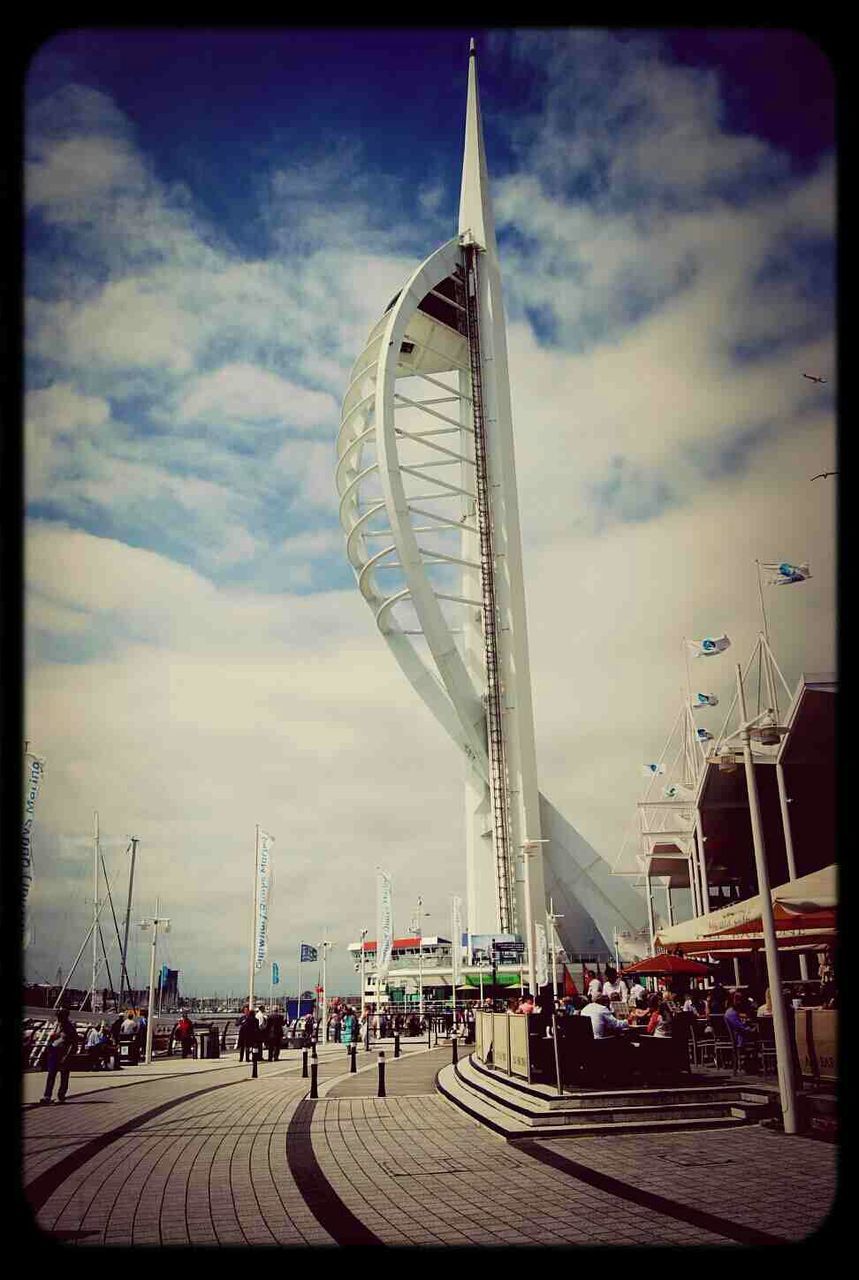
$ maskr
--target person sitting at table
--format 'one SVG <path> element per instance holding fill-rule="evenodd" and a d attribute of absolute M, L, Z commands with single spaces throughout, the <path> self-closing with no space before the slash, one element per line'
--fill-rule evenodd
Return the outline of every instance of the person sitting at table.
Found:
<path fill-rule="evenodd" d="M 630 987 L 628 995 L 630 1003 L 634 1003 L 637 1007 L 641 1007 L 640 1003 L 645 997 L 647 993 L 645 988 L 637 978 Z"/>
<path fill-rule="evenodd" d="M 768 986 L 765 992 L 764 1001 L 758 1008 L 756 1012 L 758 1017 L 763 1016 L 773 1017 L 773 1013 L 771 997 L 771 991 Z"/>
<path fill-rule="evenodd" d="M 707 995 L 705 1004 L 707 1016 L 717 1015 L 725 1012 L 726 1004 L 726 995 L 724 987 L 717 981 Z"/>
<path fill-rule="evenodd" d="M 746 998 L 741 992 L 735 992 L 730 1007 L 725 1011 L 724 1019 L 736 1044 L 738 1051 L 747 1048 L 756 1048 L 758 1043 L 758 1029 L 750 1018 L 745 1006 Z"/>
<path fill-rule="evenodd" d="M 581 1010 L 581 1017 L 590 1017 L 592 1024 L 594 1039 L 602 1039 L 617 1033 L 628 1025 L 626 1019 L 617 1019 L 611 1014 L 609 997 L 599 994 L 596 999 L 585 1005 Z"/>
<path fill-rule="evenodd" d="M 657 1038 L 670 1038 L 672 1031 L 672 1014 L 670 1006 L 667 1000 L 661 999 L 659 994 L 653 994 L 648 1001 L 649 1018 L 645 1029 L 646 1033 Z"/>
<path fill-rule="evenodd" d="M 599 996 L 602 991 L 602 982 L 598 976 L 591 974 L 586 993 L 592 1002 Z"/>
<path fill-rule="evenodd" d="M 534 1000 L 530 993 L 526 990 L 523 994 L 515 1011 L 519 1013 L 530 1014 L 535 1011 Z"/>

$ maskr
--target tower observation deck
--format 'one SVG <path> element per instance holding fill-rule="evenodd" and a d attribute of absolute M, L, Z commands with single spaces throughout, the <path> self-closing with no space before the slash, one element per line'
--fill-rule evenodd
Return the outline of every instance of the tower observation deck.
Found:
<path fill-rule="evenodd" d="M 611 951 L 614 931 L 635 932 L 644 922 L 644 903 L 538 790 L 504 310 L 478 97 L 476 57 L 471 43 L 458 234 L 421 262 L 375 324 L 352 370 L 344 398 L 338 439 L 336 480 L 348 559 L 381 634 L 410 682 L 463 754 L 465 766 L 468 933 L 517 933 L 526 941 L 529 958 L 535 955 L 535 926 L 553 937 L 546 915 L 548 895 L 562 917 L 555 929 L 568 954 Z"/>

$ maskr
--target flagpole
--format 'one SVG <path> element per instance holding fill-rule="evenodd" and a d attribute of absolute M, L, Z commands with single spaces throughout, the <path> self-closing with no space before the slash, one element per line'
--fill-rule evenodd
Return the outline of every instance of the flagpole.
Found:
<path fill-rule="evenodd" d="M 323 1043 L 327 1043 L 328 1039 L 327 1012 L 327 941 L 323 937 L 322 944 L 322 1006 L 321 1010 L 322 1016 Z M 327 925 L 325 931 L 327 934 Z"/>
<path fill-rule="evenodd" d="M 301 944 L 299 944 L 299 956 L 297 970 L 297 996 L 296 1019 L 296 1024 L 300 1016 L 301 994 Z"/>
<path fill-rule="evenodd" d="M 768 645 L 769 643 L 768 626 L 761 580 L 761 568 L 760 561 L 756 559 L 755 562 L 757 569 L 757 577 L 759 597 L 764 630 L 764 635 Z"/>
<path fill-rule="evenodd" d="M 248 989 L 249 993 L 248 1000 L 249 1007 L 253 1007 L 254 997 L 255 953 L 257 918 L 257 888 L 259 857 L 259 824 L 255 828 L 255 846 L 252 906 L 251 939 Z"/>

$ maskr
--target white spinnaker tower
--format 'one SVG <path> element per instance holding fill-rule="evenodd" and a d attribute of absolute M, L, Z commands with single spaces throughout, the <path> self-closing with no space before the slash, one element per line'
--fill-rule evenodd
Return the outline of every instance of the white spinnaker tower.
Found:
<path fill-rule="evenodd" d="M 469 934 L 518 932 L 534 955 L 533 924 L 546 924 L 547 892 L 563 918 L 555 927 L 567 952 L 611 951 L 614 929 L 635 930 L 643 922 L 644 904 L 538 791 L 505 325 L 499 265 L 486 168 L 472 41 L 458 234 L 418 266 L 375 325 L 352 369 L 343 404 L 336 475 L 347 554 L 378 627 L 410 682 L 466 757 L 466 843 Z"/>

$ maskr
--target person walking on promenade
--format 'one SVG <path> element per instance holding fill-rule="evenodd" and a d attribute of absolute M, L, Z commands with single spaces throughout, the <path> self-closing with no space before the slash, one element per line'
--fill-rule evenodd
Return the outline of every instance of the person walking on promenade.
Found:
<path fill-rule="evenodd" d="M 135 1010 L 137 1026 L 135 1037 L 138 1054 L 142 1057 L 145 1053 L 147 1025 L 149 1014 L 149 1009 L 144 1010 L 139 1009 Z"/>
<path fill-rule="evenodd" d="M 268 1015 L 266 1026 L 266 1040 L 268 1048 L 268 1061 L 278 1061 L 284 1034 L 284 1017 L 279 1011 L 275 1010 Z"/>
<path fill-rule="evenodd" d="M 44 1095 L 40 1100 L 40 1104 L 50 1104 L 53 1100 L 52 1096 L 55 1081 L 58 1073 L 60 1077 L 57 1101 L 64 1104 L 68 1090 L 71 1062 L 79 1041 L 78 1033 L 69 1018 L 68 1011 L 62 1008 L 57 1010 L 56 1023 L 49 1036 L 47 1048 L 46 1063 L 47 1074 Z"/>
<path fill-rule="evenodd" d="M 357 1041 L 358 1025 L 358 1021 L 355 1013 L 351 1008 L 347 1008 L 342 1020 L 342 1025 L 341 1029 L 342 1037 L 342 1042 L 348 1046 Z"/>

